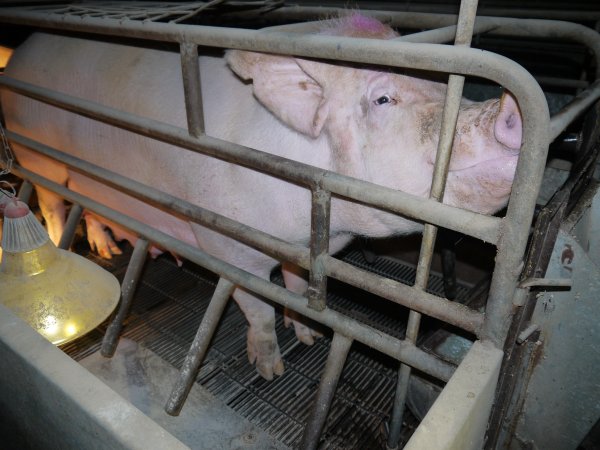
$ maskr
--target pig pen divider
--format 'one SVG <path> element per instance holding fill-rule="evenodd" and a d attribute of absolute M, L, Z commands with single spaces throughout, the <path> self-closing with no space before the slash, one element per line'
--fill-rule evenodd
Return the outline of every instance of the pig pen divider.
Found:
<path fill-rule="evenodd" d="M 508 59 L 482 51 L 446 46 L 319 36 L 304 36 L 283 32 L 265 32 L 224 28 L 108 20 L 95 18 L 52 17 L 38 12 L 5 11 L 0 12 L 2 20 L 85 32 L 126 35 L 130 37 L 171 41 L 180 43 L 189 131 L 130 115 L 85 101 L 54 93 L 3 77 L 1 85 L 22 94 L 128 130 L 303 184 L 313 191 L 313 228 L 310 250 L 286 243 L 237 223 L 172 198 L 153 198 L 153 190 L 124 179 L 113 181 L 112 175 L 105 177 L 109 184 L 121 187 L 132 195 L 171 207 L 176 212 L 249 244 L 277 258 L 292 261 L 311 271 L 309 300 L 245 273 L 157 231 L 18 167 L 14 172 L 136 232 L 145 238 L 175 252 L 215 272 L 232 283 L 238 284 L 333 328 L 336 334 L 362 342 L 424 372 L 443 380 L 450 378 L 453 367 L 420 350 L 411 342 L 393 338 L 326 308 L 323 301 L 327 276 L 331 276 L 399 303 L 412 309 L 456 325 L 501 348 L 505 337 L 537 193 L 541 179 L 549 137 L 549 120 L 547 106 L 540 88 L 529 73 Z M 519 101 L 524 122 L 523 145 L 507 214 L 503 219 L 480 215 L 402 193 L 225 142 L 203 135 L 202 111 L 192 99 L 200 99 L 199 79 L 192 64 L 198 45 L 226 47 L 430 70 L 488 78 L 509 89 Z M 498 249 L 497 261 L 485 315 L 411 287 L 357 269 L 328 255 L 326 243 L 327 232 L 321 233 L 328 220 L 328 198 L 332 193 L 436 225 L 462 232 L 494 244 Z M 11 139 L 100 178 L 98 169 L 10 132 Z"/>

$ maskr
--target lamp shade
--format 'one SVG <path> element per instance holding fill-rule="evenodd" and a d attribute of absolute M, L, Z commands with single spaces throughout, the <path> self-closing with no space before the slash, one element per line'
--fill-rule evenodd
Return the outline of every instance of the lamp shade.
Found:
<path fill-rule="evenodd" d="M 55 345 L 65 344 L 85 334 L 95 328 L 107 318 L 117 306 L 120 295 L 120 287 L 116 278 L 110 273 L 83 257 L 56 247 L 49 238 L 46 231 L 31 212 L 25 203 L 12 199 L 4 208 L 4 218 L 2 242 L 2 261 L 0 265 L 0 302 L 11 310 Z"/>

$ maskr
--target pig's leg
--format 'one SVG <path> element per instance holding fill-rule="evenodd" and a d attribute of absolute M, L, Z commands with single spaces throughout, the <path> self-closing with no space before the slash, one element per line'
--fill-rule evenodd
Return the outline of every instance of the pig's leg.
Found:
<path fill-rule="evenodd" d="M 53 243 L 58 244 L 64 230 L 66 214 L 66 208 L 62 197 L 47 189 L 36 185 L 35 188 L 37 193 L 39 206 L 45 221 L 49 236 Z M 68 173 L 64 165 L 28 149 L 18 144 L 14 144 L 13 147 L 14 152 L 20 164 L 24 167 L 43 176 L 60 185 L 66 186 L 68 179 Z"/>
<path fill-rule="evenodd" d="M 291 263 L 282 263 L 282 272 L 286 288 L 291 291 L 304 296 L 308 286 L 307 277 L 307 271 Z M 308 345 L 314 345 L 314 337 L 320 337 L 323 335 L 312 329 L 302 322 L 302 316 L 296 312 L 286 308 L 284 318 L 285 327 L 289 327 L 291 323 L 294 325 L 295 333 L 298 340 Z"/>
<path fill-rule="evenodd" d="M 106 259 L 111 259 L 113 255 L 119 255 L 123 253 L 110 235 L 103 224 L 95 217 L 92 214 L 86 213 L 85 217 L 87 233 L 87 239 L 92 250 L 97 252 L 102 257 Z"/>
<path fill-rule="evenodd" d="M 251 364 L 256 363 L 256 368 L 259 374 L 264 378 L 268 380 L 272 380 L 274 375 L 281 375 L 284 371 L 284 367 L 276 337 L 275 326 L 275 315 L 273 307 L 242 288 L 238 287 L 232 295 L 242 310 L 249 324 L 247 336 L 247 351 L 249 360 Z"/>
<path fill-rule="evenodd" d="M 36 190 L 38 198 L 38 203 L 43 216 L 45 220 L 48 233 L 52 242 L 57 246 L 63 233 L 65 225 L 66 209 L 63 199 L 53 192 L 39 186 L 36 186 Z"/>
<path fill-rule="evenodd" d="M 273 307 L 259 297 L 242 288 L 237 287 L 233 294 L 234 299 L 244 314 L 249 325 L 247 336 L 247 352 L 250 363 L 255 363 L 257 371 L 264 378 L 270 380 L 275 375 L 282 375 L 284 367 L 279 348 L 275 328 L 275 311 Z M 254 249 L 232 240 L 218 233 L 191 222 L 191 227 L 200 248 L 208 253 L 248 272 L 258 277 L 268 280 L 272 269 L 278 262 Z"/>

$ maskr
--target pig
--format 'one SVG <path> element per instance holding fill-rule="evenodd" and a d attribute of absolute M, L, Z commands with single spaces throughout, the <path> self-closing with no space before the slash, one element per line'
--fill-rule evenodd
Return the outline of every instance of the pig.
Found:
<path fill-rule="evenodd" d="M 446 85 L 428 78 L 417 78 L 386 69 L 229 49 L 226 53 L 199 56 L 206 133 L 211 136 L 419 196 L 429 196 Z M 9 129 L 293 243 L 307 246 L 310 235 L 310 192 L 304 187 L 261 173 L 149 139 L 3 91 L 2 103 Z M 17 49 L 5 73 L 12 77 L 184 128 L 186 121 L 179 54 L 168 51 L 38 32 Z M 521 144 L 521 118 L 517 103 L 509 93 L 500 98 L 478 103 L 462 100 L 444 199 L 446 204 L 491 215 L 507 203 Z M 161 211 L 16 145 L 14 151 L 22 165 L 256 275 L 266 279 L 279 262 L 252 248 L 212 231 Z M 355 236 L 379 237 L 419 232 L 423 225 L 399 216 L 337 197 L 332 199 L 330 252 L 337 252 Z M 247 342 L 248 357 L 262 377 L 270 379 L 284 370 L 275 330 L 274 307 L 239 286 L 232 295 L 248 321 Z M 388 39 L 398 36 L 390 27 L 359 14 L 326 22 L 322 34 Z M 90 212 L 86 216 L 90 245 L 106 258 L 121 251 L 104 228 L 110 225 L 116 238 L 134 241 L 136 237 Z M 39 202 L 53 241 L 57 242 L 64 226 L 64 200 L 38 186 Z M 303 295 L 307 287 L 304 270 L 283 261 L 282 268 L 286 288 Z M 293 324 L 298 340 L 310 345 L 318 335 L 298 315 L 286 312 L 286 325 Z"/>

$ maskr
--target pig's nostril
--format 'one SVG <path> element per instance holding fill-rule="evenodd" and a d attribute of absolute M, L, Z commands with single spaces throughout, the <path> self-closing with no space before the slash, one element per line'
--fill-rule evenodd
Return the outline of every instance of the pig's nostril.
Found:
<path fill-rule="evenodd" d="M 517 120 L 518 120 L 515 114 L 510 114 L 506 119 L 506 121 L 505 122 L 508 129 L 513 129 L 517 124 Z"/>

